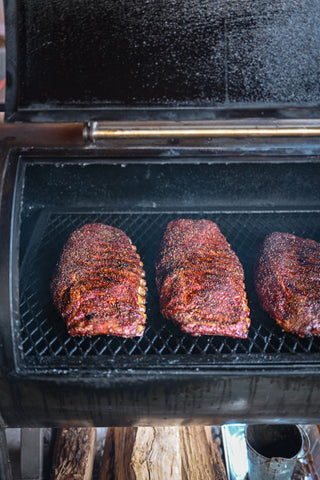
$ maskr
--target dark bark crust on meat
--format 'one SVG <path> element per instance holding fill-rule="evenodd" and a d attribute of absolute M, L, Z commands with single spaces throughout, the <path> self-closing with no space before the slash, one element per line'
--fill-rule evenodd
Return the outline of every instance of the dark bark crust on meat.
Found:
<path fill-rule="evenodd" d="M 250 324 L 249 313 L 244 284 L 244 274 L 242 266 L 238 258 L 216 224 L 208 220 L 179 219 L 170 222 L 167 226 L 160 245 L 156 263 L 156 282 L 160 298 L 160 308 L 162 315 L 180 326 L 182 330 L 193 335 L 222 335 L 242 338 L 246 338 Z"/>
<path fill-rule="evenodd" d="M 254 267 L 254 276 L 255 286 L 261 307 L 287 331 L 303 337 L 311 335 L 320 336 L 320 244 L 313 240 L 300 238 L 294 235 L 287 233 L 273 232 L 265 238 Z"/>
<path fill-rule="evenodd" d="M 51 291 L 54 305 L 59 313 L 65 320 L 70 335 L 111 335 L 127 337 L 142 336 L 144 331 L 146 318 L 145 309 L 145 297 L 146 293 L 143 266 L 139 256 L 129 237 L 119 229 L 99 223 L 87 224 L 73 232 L 64 247 L 51 284 Z"/>

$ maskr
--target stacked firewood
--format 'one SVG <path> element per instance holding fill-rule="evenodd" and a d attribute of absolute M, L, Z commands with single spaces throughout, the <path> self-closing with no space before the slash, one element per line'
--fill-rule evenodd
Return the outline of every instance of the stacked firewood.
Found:
<path fill-rule="evenodd" d="M 213 441 L 210 427 L 194 426 L 186 427 L 126 427 L 108 428 L 100 471 L 99 480 L 227 480 L 224 464 L 221 457 L 218 443 Z M 92 480 L 95 453 L 96 431 L 92 428 L 66 428 L 61 431 L 57 439 L 53 472 L 53 480 Z"/>

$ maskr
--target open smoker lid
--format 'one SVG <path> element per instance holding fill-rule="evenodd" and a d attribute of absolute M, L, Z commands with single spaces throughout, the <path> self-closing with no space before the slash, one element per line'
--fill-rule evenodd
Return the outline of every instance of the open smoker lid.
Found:
<path fill-rule="evenodd" d="M 320 82 L 320 10 L 318 1 L 302 0 L 144 0 L 139 1 L 131 0 L 6 0 L 7 80 L 6 121 L 83 121 L 96 120 L 209 119 L 264 115 L 288 118 L 319 118 Z"/>

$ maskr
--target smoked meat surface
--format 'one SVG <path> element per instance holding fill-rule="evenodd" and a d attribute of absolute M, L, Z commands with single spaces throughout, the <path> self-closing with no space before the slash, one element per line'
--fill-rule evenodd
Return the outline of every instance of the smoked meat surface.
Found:
<path fill-rule="evenodd" d="M 161 241 L 156 262 L 156 282 L 160 298 L 160 310 L 163 316 L 171 320 L 180 327 L 182 331 L 189 333 L 194 336 L 203 335 L 219 335 L 246 338 L 250 324 L 249 314 L 244 283 L 244 273 L 241 263 L 217 225 L 211 221 L 207 220 L 178 219 L 168 223 Z"/>
<path fill-rule="evenodd" d="M 51 284 L 51 292 L 55 307 L 66 323 L 68 330 L 71 335 L 89 336 L 94 335 L 112 335 L 126 337 L 142 336 L 145 328 L 145 297 L 146 293 L 143 266 L 139 256 L 129 237 L 120 229 L 99 223 L 94 223 L 85 225 L 73 232 L 64 247 Z"/>
<path fill-rule="evenodd" d="M 273 232 L 265 238 L 254 266 L 254 281 L 260 304 L 264 310 L 268 312 L 271 317 L 276 320 L 283 329 L 303 337 L 312 335 L 320 336 L 320 244 L 313 240 L 301 238 L 289 233 Z"/>

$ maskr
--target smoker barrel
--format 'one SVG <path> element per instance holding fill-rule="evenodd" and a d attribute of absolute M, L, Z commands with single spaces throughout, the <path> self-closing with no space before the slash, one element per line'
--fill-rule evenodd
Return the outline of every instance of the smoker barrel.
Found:
<path fill-rule="evenodd" d="M 59 425 L 64 422 L 90 423 L 101 425 L 196 422 L 201 423 L 223 423 L 227 421 L 300 420 L 318 420 L 317 395 L 319 383 L 320 341 L 317 337 L 301 338 L 283 331 L 259 306 L 253 284 L 253 262 L 260 243 L 266 234 L 279 229 L 320 241 L 319 218 L 320 163 L 317 157 L 296 156 L 241 158 L 229 154 L 228 159 L 215 153 L 165 157 L 161 154 L 126 156 L 93 148 L 90 154 L 75 150 L 63 151 L 63 157 L 47 149 L 38 152 L 14 150 L 8 154 L 5 184 L 13 203 L 10 215 L 2 209 L 2 222 L 6 218 L 9 237 L 9 291 L 1 317 L 2 355 L 2 375 L 0 381 L 5 393 L 1 400 L 1 412 L 7 424 Z M 161 316 L 154 280 L 154 261 L 160 237 L 167 222 L 179 218 L 209 218 L 217 223 L 243 264 L 252 322 L 248 338 L 244 340 L 213 336 L 195 337 L 185 334 Z M 87 338 L 70 337 L 63 322 L 52 306 L 49 287 L 54 267 L 63 245 L 71 232 L 85 223 L 99 221 L 121 228 L 132 238 L 144 263 L 148 287 L 146 332 L 140 339 L 125 339 L 103 336 Z"/>
<path fill-rule="evenodd" d="M 245 422 L 319 422 L 320 346 L 319 338 L 299 338 L 282 330 L 259 306 L 253 284 L 252 268 L 257 248 L 265 235 L 276 229 L 320 241 L 320 162 L 319 133 L 320 13 L 317 2 L 261 0 L 236 2 L 192 0 L 171 2 L 115 2 L 107 0 L 64 2 L 57 0 L 18 0 L 5 2 L 7 62 L 6 122 L 33 122 L 16 129 L 18 139 L 1 142 L 0 182 L 0 426 L 127 425 Z M 122 229 L 133 239 L 144 262 L 148 287 L 146 332 L 141 339 L 126 339 L 102 336 L 91 338 L 70 337 L 52 305 L 49 284 L 63 244 L 74 229 L 92 221 L 106 222 Z M 218 337 L 191 337 L 161 317 L 155 282 L 154 261 L 160 237 L 167 222 L 178 217 L 215 220 L 243 264 L 252 322 L 247 340 Z M 55 128 L 56 137 L 50 135 L 51 125 L 36 126 L 38 122 L 92 122 L 86 133 L 87 143 L 74 139 L 74 134 L 63 134 L 64 123 Z M 238 127 L 249 127 L 240 135 Z"/>

